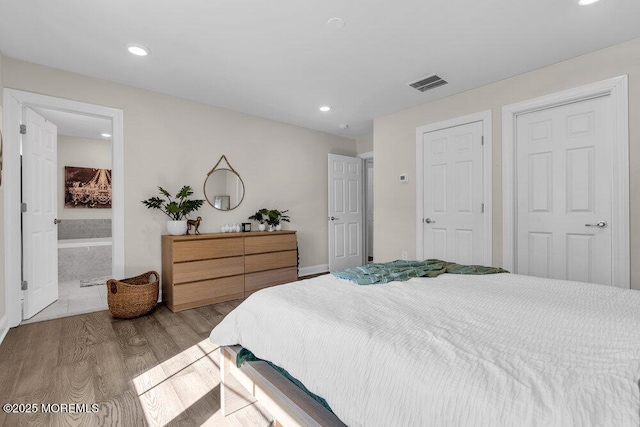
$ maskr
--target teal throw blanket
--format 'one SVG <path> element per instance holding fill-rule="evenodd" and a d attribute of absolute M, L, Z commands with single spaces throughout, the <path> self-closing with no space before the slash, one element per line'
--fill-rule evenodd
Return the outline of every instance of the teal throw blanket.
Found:
<path fill-rule="evenodd" d="M 436 259 L 429 259 L 425 261 L 407 261 L 401 260 L 385 263 L 371 263 L 361 267 L 355 267 L 332 273 L 337 277 L 360 285 L 381 284 L 387 283 L 393 281 L 405 281 L 415 277 L 436 277 L 444 273 L 455 274 L 463 274 L 478 275 L 502 273 L 507 273 L 509 272 L 501 268 L 475 265 L 463 265 Z"/>

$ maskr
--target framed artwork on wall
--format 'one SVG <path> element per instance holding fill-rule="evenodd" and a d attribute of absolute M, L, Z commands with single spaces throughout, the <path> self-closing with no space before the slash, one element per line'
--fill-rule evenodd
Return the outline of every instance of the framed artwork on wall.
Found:
<path fill-rule="evenodd" d="M 65 183 L 64 187 L 65 195 L 65 208 L 111 208 L 112 194 L 111 169 L 106 169 L 65 166 Z"/>

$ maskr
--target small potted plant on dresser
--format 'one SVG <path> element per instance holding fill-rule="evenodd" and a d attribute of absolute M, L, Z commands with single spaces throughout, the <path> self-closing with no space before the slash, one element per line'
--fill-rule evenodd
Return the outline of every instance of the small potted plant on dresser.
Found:
<path fill-rule="evenodd" d="M 269 226 L 269 231 L 277 230 L 277 231 L 281 230 L 281 222 L 290 222 L 290 217 L 284 214 L 288 212 L 288 210 L 280 211 L 276 209 L 268 210 L 267 217 L 267 223 Z"/>
<path fill-rule="evenodd" d="M 281 222 L 290 222 L 290 217 L 284 214 L 289 210 L 281 211 L 274 209 L 270 209 L 262 208 L 253 215 L 247 219 L 259 221 L 259 230 L 264 232 L 266 228 L 265 223 L 269 226 L 268 231 L 281 230 Z"/>
<path fill-rule="evenodd" d="M 152 197 L 141 202 L 149 209 L 159 209 L 171 219 L 167 221 L 167 231 L 172 235 L 183 235 L 187 233 L 187 215 L 198 210 L 203 205 L 204 200 L 196 200 L 188 199 L 189 196 L 193 195 L 193 189 L 185 184 L 173 199 L 168 191 L 159 186 L 160 195 L 165 199 L 157 196 Z"/>
<path fill-rule="evenodd" d="M 267 208 L 263 208 L 259 210 L 255 213 L 255 214 L 248 217 L 249 220 L 254 220 L 259 222 L 259 231 L 265 231 L 266 228 L 265 223 L 267 220 L 269 210 L 265 209 Z"/>

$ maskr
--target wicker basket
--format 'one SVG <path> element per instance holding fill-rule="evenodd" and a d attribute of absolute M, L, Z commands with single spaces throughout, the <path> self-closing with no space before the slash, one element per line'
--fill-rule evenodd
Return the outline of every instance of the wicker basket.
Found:
<path fill-rule="evenodd" d="M 159 288 L 159 274 L 155 271 L 150 271 L 146 273 L 136 277 L 120 280 L 111 279 L 107 281 L 108 301 L 108 306 L 111 313 L 114 317 L 127 319 L 141 316 L 148 313 L 154 309 L 158 300 Z"/>

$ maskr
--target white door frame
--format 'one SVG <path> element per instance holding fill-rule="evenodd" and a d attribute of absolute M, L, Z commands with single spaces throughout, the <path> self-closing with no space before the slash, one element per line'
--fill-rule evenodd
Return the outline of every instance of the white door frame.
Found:
<path fill-rule="evenodd" d="M 124 277 L 124 174 L 123 111 L 118 109 L 38 94 L 12 89 L 5 88 L 3 98 L 4 111 L 3 116 L 4 140 L 3 152 L 4 170 L 4 202 L 5 270 L 4 274 L 5 284 L 5 298 L 6 310 L 9 327 L 17 326 L 22 321 L 21 259 L 20 198 L 20 138 L 19 127 L 22 107 L 27 106 L 44 108 L 99 117 L 112 120 L 113 129 L 112 138 L 112 174 L 113 178 L 112 197 L 112 255 L 113 259 L 112 272 L 114 277 Z"/>
<path fill-rule="evenodd" d="M 483 171 L 484 215 L 483 220 L 485 241 L 483 250 L 484 254 L 484 264 L 489 266 L 493 265 L 492 258 L 492 113 L 490 109 L 480 112 L 427 125 L 416 128 L 416 230 L 421 230 L 423 225 L 421 221 L 423 217 L 422 212 L 424 204 L 424 161 L 423 135 L 427 133 L 476 122 L 482 122 L 483 126 L 484 145 L 483 156 Z M 424 236 L 422 232 L 416 232 L 416 249 L 417 259 L 422 260 L 424 256 Z"/>
<path fill-rule="evenodd" d="M 366 265 L 368 262 L 368 255 L 367 251 L 369 240 L 367 235 L 366 228 L 366 221 L 368 211 L 367 206 L 367 196 L 366 189 L 368 184 L 368 180 L 365 174 L 366 170 L 366 160 L 373 160 L 374 156 L 374 151 L 368 151 L 370 152 L 361 153 L 356 156 L 363 159 L 363 186 L 362 190 L 363 198 L 363 231 L 362 235 L 363 259 L 363 265 Z"/>
<path fill-rule="evenodd" d="M 612 234 L 613 254 L 612 265 L 613 285 L 630 289 L 629 190 L 628 86 L 628 77 L 624 75 L 606 80 L 545 96 L 504 106 L 502 110 L 502 180 L 503 202 L 503 268 L 515 273 L 516 259 L 516 199 L 515 140 L 516 120 L 518 115 L 603 96 L 610 96 L 613 108 L 612 115 L 613 126 L 612 145 L 613 167 L 613 194 Z"/>

